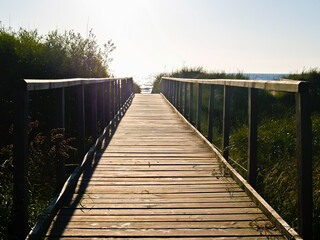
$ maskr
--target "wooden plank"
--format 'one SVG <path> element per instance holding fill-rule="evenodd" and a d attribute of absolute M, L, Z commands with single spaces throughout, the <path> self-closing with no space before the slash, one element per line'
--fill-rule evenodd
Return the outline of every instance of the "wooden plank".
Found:
<path fill-rule="evenodd" d="M 71 215 L 94 216 L 102 216 L 106 215 L 109 216 L 114 215 L 118 216 L 139 215 L 190 215 L 199 214 L 203 215 L 226 214 L 253 214 L 262 213 L 260 209 L 254 208 L 206 208 L 184 209 L 87 209 L 85 212 L 83 208 L 77 209 L 66 209 L 64 208 L 60 210 L 60 215 L 68 215 L 73 214 Z"/>
<path fill-rule="evenodd" d="M 143 192 L 144 193 L 100 193 L 90 194 L 91 199 L 100 198 L 106 198 L 129 199 L 138 199 L 142 198 L 147 199 L 154 199 L 165 198 L 169 199 L 174 198 L 206 198 L 210 197 L 208 198 L 235 197 L 243 197 L 248 196 L 243 192 L 230 192 L 208 193 L 195 193 L 197 192 L 189 193 L 159 193 L 155 194 Z M 81 199 L 82 197 L 86 195 L 87 194 L 78 194 L 78 196 L 77 197 Z"/>
<path fill-rule="evenodd" d="M 254 236 L 259 237 L 263 231 L 259 231 L 254 229 L 231 229 L 233 228 L 227 230 L 223 229 L 216 229 L 213 228 L 209 229 L 171 229 L 173 230 L 165 229 L 143 229 L 143 236 L 158 236 L 163 237 L 178 236 L 208 236 L 212 235 L 223 236 Z M 122 230 L 114 229 L 98 229 L 100 230 L 94 229 L 65 229 L 62 234 L 62 236 L 93 236 L 102 237 L 110 236 L 108 237 L 121 236 L 141 236 L 141 230 L 129 229 Z M 268 229 L 269 237 L 275 236 L 279 236 L 279 233 L 269 230 Z M 51 234 L 51 236 L 55 236 L 54 230 Z M 58 231 L 58 236 L 60 236 L 61 231 Z"/>
<path fill-rule="evenodd" d="M 189 221 L 187 222 L 216 221 L 250 221 L 263 220 L 267 220 L 266 216 L 258 213 L 246 214 L 226 214 L 204 215 L 199 214 L 189 215 L 130 215 L 126 216 L 116 215 L 117 216 L 109 215 L 102 215 L 98 216 L 88 215 L 72 215 L 70 216 L 66 215 L 62 215 L 59 213 L 56 218 L 60 221 L 90 221 L 97 222 L 101 221 L 114 222 L 122 221 L 139 222 L 149 222 L 153 221 L 162 222 L 168 222 L 166 221 L 174 222 Z"/>
<path fill-rule="evenodd" d="M 245 236 L 243 237 L 239 236 L 235 237 L 229 236 L 219 237 L 211 236 L 209 237 L 170 237 L 171 240 L 236 240 L 240 239 L 253 240 L 258 240 L 256 239 L 263 240 L 270 240 L 271 236 L 265 236 L 253 237 Z M 139 237 L 139 240 L 166 240 L 169 238 L 167 237 Z M 132 240 L 132 238 L 124 237 L 116 237 L 112 236 L 114 237 L 105 237 L 102 239 L 108 240 L 114 240 L 118 239 L 125 240 Z M 83 240 L 83 238 L 79 237 L 73 237 L 67 236 L 69 237 L 59 237 L 59 239 L 78 240 Z M 281 236 L 278 236 L 275 238 L 280 240 L 285 239 L 285 238 Z M 90 239 L 101 239 L 101 238 L 90 237 L 92 238 Z M 47 239 L 51 239 L 48 237 L 44 238 Z"/>
<path fill-rule="evenodd" d="M 102 229 L 150 229 L 154 228 L 163 229 L 178 229 L 184 228 L 191 229 L 212 228 L 226 229 L 235 228 L 252 228 L 253 222 L 251 221 L 225 221 L 217 222 L 213 221 L 203 222 L 109 222 L 103 221 L 95 223 L 84 221 L 79 222 L 73 221 L 68 223 L 62 222 L 61 223 L 57 222 L 56 225 L 63 227 L 67 229 L 77 228 L 81 228 Z M 259 219 L 255 222 L 261 226 L 272 226 L 271 222 L 264 220 L 259 220 Z"/>
<path fill-rule="evenodd" d="M 90 194 L 84 194 L 81 198 L 81 204 L 85 206 L 87 203 L 92 204 L 92 203 L 97 204 L 107 204 L 116 203 L 121 205 L 124 204 L 165 204 L 184 203 L 182 204 L 197 203 L 200 207 L 204 203 L 213 204 L 217 204 L 217 203 L 221 204 L 238 203 L 252 203 L 248 197 L 229 197 L 211 198 L 207 197 L 199 198 L 201 197 L 195 198 L 170 198 L 170 201 L 166 198 L 149 199 L 143 198 L 134 198 L 119 199 L 107 197 L 103 198 L 92 198 Z M 71 201 L 71 204 L 66 203 L 65 206 L 69 206 L 77 201 L 79 195 L 75 194 Z"/>
<path fill-rule="evenodd" d="M 72 204 L 63 207 L 72 209 L 74 208 L 78 208 L 83 210 L 88 209 L 107 209 L 105 208 L 112 209 L 165 209 L 169 208 L 180 209 L 185 209 L 192 208 L 190 209 L 198 208 L 196 209 L 205 208 L 243 208 L 257 207 L 254 203 L 250 202 L 240 202 L 232 203 L 228 202 L 218 203 L 200 203 L 202 204 L 196 203 L 121 203 L 123 204 L 117 203 L 98 203 L 94 201 L 91 201 L 87 199 L 87 201 L 82 201 L 76 205 Z"/>

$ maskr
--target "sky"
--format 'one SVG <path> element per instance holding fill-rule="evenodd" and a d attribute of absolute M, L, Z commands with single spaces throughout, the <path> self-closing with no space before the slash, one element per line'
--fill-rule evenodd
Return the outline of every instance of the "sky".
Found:
<path fill-rule="evenodd" d="M 112 54 L 114 60 L 110 66 L 115 77 L 126 77 L 133 76 L 136 81 L 140 83 L 151 82 L 157 73 L 177 70 L 184 66 L 191 67 L 202 67 L 209 71 L 241 72 L 246 73 L 293 73 L 320 67 L 320 0 L 0 0 L 0 19 L 2 26 L 17 29 L 21 27 L 29 30 L 38 29 L 39 33 L 45 34 L 53 30 L 57 30 L 62 33 L 66 30 L 73 30 L 87 36 L 88 30 L 92 29 L 101 46 L 111 38 L 117 48 Z"/>

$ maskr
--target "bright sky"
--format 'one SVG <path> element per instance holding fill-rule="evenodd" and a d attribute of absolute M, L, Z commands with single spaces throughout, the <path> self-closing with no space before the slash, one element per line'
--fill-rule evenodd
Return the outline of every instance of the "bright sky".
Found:
<path fill-rule="evenodd" d="M 86 37 L 87 29 L 93 29 L 101 45 L 109 39 L 113 40 L 117 48 L 113 54 L 114 60 L 111 65 L 115 77 L 132 76 L 140 83 L 152 80 L 154 74 L 165 71 L 169 72 L 184 66 L 194 67 L 202 66 L 208 70 L 216 71 L 254 73 L 285 73 L 296 72 L 311 68 L 320 67 L 320 0 L 0 0 L 0 20 L 5 27 L 11 26 L 15 29 L 22 27 L 29 29 L 37 28 L 42 35 L 57 28 L 60 32 L 73 29 Z"/>

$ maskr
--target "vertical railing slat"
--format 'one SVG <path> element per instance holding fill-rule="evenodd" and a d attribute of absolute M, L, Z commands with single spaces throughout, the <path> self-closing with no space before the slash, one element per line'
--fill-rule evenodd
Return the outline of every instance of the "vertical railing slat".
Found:
<path fill-rule="evenodd" d="M 79 159 L 81 162 L 85 154 L 85 117 L 84 98 L 84 85 L 82 84 L 77 86 L 77 112 L 78 132 L 78 138 L 79 149 L 78 151 L 79 155 Z"/>
<path fill-rule="evenodd" d="M 252 187 L 256 189 L 257 171 L 257 137 L 258 115 L 258 102 L 257 104 L 258 98 L 258 91 L 257 89 L 249 88 L 248 91 L 248 154 L 247 171 L 248 169 L 247 176 L 247 180 Z"/>
<path fill-rule="evenodd" d="M 95 84 L 91 84 L 90 89 L 91 107 L 91 129 L 92 133 L 91 133 L 93 141 L 94 144 L 97 138 L 97 85 Z"/>
<path fill-rule="evenodd" d="M 65 88 L 58 88 L 56 92 L 57 96 L 56 94 L 58 104 L 58 108 L 56 109 L 57 123 L 56 127 L 59 128 L 63 129 L 63 138 L 65 138 Z M 60 191 L 64 184 L 65 180 L 65 160 L 61 155 L 57 161 L 56 172 L 56 176 L 57 180 L 56 181 L 56 192 L 60 192 Z"/>
<path fill-rule="evenodd" d="M 182 94 L 182 89 L 183 83 L 181 82 L 179 82 L 179 110 L 182 114 L 183 109 Z"/>
<path fill-rule="evenodd" d="M 229 152 L 229 141 L 230 121 L 230 112 L 231 92 L 231 88 L 228 86 L 224 86 L 224 96 L 223 115 L 223 128 L 222 145 L 223 157 L 227 160 L 228 160 Z"/>
<path fill-rule="evenodd" d="M 201 122 L 202 106 L 202 84 L 198 84 L 198 90 L 197 107 L 197 117 L 196 126 L 199 132 L 201 132 Z"/>
<path fill-rule="evenodd" d="M 214 85 L 210 85 L 209 106 L 208 104 L 208 127 L 207 132 L 208 140 L 211 144 L 213 141 L 213 121 L 214 101 Z"/>
<path fill-rule="evenodd" d="M 182 85 L 184 85 L 184 98 L 183 111 L 184 117 L 187 118 L 187 84 L 186 82 Z"/>
<path fill-rule="evenodd" d="M 106 125 L 108 126 L 110 122 L 110 108 L 111 110 L 110 103 L 110 82 L 107 82 L 103 85 L 105 85 L 105 94 L 104 98 L 105 104 L 105 113 Z"/>
<path fill-rule="evenodd" d="M 312 239 L 312 208 L 313 204 L 312 177 L 312 134 L 309 104 L 308 103 L 308 90 L 300 93 L 296 93 L 296 125 L 297 135 L 296 139 L 297 151 L 297 164 L 298 176 L 297 180 L 298 186 L 298 230 L 301 235 L 304 239 Z"/>
<path fill-rule="evenodd" d="M 103 129 L 105 128 L 106 124 L 106 116 L 105 112 L 106 108 L 105 104 L 105 83 L 101 83 L 100 85 L 99 83 L 99 89 L 98 87 L 99 93 L 98 110 L 98 116 L 100 123 L 101 134 L 102 132 L 103 134 Z"/>
<path fill-rule="evenodd" d="M 189 121 L 192 125 L 193 123 L 193 83 L 190 83 L 189 87 L 190 86 L 189 102 Z"/>
<path fill-rule="evenodd" d="M 13 197 L 13 229 L 17 239 L 25 239 L 28 231 L 28 206 L 29 202 L 28 187 L 28 152 L 29 148 L 28 135 L 29 96 L 28 90 L 20 90 L 15 93 L 14 106 L 14 126 L 13 141 L 14 145 L 13 166 L 14 166 L 13 173 L 14 178 Z"/>

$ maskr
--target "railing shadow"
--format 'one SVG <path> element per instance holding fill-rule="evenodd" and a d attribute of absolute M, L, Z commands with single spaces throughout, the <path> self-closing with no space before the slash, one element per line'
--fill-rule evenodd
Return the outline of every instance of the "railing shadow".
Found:
<path fill-rule="evenodd" d="M 98 148 L 88 162 L 87 165 L 79 177 L 83 177 L 75 183 L 70 190 L 70 191 L 63 201 L 59 211 L 54 220 L 52 225 L 47 234 L 49 238 L 53 238 L 60 237 L 63 233 L 66 227 L 71 220 L 75 211 L 81 206 L 80 210 L 81 209 L 89 211 L 93 208 L 87 208 L 81 205 L 82 201 L 91 178 L 95 170 L 98 165 L 102 155 L 96 153 L 102 153 L 108 146 L 121 120 L 125 113 L 128 109 L 132 101 L 132 97 L 128 99 L 128 100 L 119 111 L 106 129 L 108 131 L 103 144 L 101 143 L 100 147 Z M 63 209 L 68 209 L 68 214 L 62 213 Z M 76 197 L 74 197 L 76 193 Z"/>

